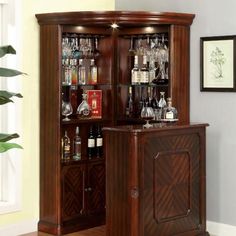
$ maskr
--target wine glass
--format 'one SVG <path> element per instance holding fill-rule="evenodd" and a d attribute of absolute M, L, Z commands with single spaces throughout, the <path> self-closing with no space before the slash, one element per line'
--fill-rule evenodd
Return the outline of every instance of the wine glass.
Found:
<path fill-rule="evenodd" d="M 65 121 L 69 121 L 71 120 L 67 117 L 69 116 L 73 113 L 73 109 L 71 103 L 68 101 L 62 101 L 62 115 L 66 117 L 62 120 Z"/>
<path fill-rule="evenodd" d="M 148 103 L 146 103 L 143 107 L 141 111 L 141 118 L 145 120 L 146 122 L 147 123 L 143 125 L 144 128 L 148 128 L 153 127 L 153 125 L 149 123 L 149 121 L 154 119 L 155 116 L 154 111 L 152 107 L 148 106 Z"/>

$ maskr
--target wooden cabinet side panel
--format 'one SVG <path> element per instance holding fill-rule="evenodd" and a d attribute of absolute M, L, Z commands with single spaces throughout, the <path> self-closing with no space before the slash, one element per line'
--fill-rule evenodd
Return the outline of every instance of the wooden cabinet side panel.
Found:
<path fill-rule="evenodd" d="M 60 26 L 49 25 L 49 26 L 40 26 L 40 217 L 39 228 L 47 232 L 47 228 L 54 228 L 53 232 L 59 230 L 57 228 L 60 221 L 60 146 L 60 136 L 61 138 L 60 129 L 60 65 L 59 67 L 60 59 Z"/>
<path fill-rule="evenodd" d="M 170 79 L 171 77 L 170 86 L 170 92 L 173 102 L 173 106 L 177 108 L 178 112 L 179 120 L 184 123 L 189 121 L 189 82 L 190 70 L 189 68 L 190 64 L 189 59 L 190 61 L 190 27 L 188 26 L 171 25 L 170 28 Z"/>
<path fill-rule="evenodd" d="M 129 174 L 128 167 L 130 144 L 130 140 L 129 135 L 122 133 L 113 132 L 109 132 L 105 131 L 105 142 L 106 164 L 106 226 L 107 236 L 113 236 L 130 235 L 130 222 L 132 217 L 129 213 L 130 211 L 130 207 L 128 195 L 128 182 Z"/>
<path fill-rule="evenodd" d="M 140 224 L 143 228 L 140 229 L 143 235 L 155 236 L 157 233 L 161 236 L 177 235 L 202 235 L 206 233 L 205 216 L 205 142 L 204 129 L 184 130 L 176 132 L 175 131 L 159 134 L 147 136 L 142 144 L 144 146 L 143 167 L 140 174 L 140 182 L 143 182 L 142 193 L 140 197 L 140 217 L 141 221 Z"/>

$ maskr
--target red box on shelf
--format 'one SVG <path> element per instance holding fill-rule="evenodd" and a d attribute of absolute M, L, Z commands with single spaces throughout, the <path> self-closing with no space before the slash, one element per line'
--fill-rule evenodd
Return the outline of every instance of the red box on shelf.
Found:
<path fill-rule="evenodd" d="M 87 90 L 87 101 L 92 110 L 92 114 L 91 118 L 102 118 L 102 90 Z"/>

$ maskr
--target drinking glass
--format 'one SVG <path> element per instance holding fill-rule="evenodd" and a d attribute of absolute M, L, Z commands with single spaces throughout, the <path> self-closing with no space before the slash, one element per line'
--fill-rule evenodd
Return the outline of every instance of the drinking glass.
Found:
<path fill-rule="evenodd" d="M 62 120 L 65 121 L 69 121 L 71 120 L 67 117 L 69 116 L 73 113 L 73 109 L 71 103 L 68 101 L 62 101 L 62 115 L 66 117 Z"/>
<path fill-rule="evenodd" d="M 149 123 L 149 121 L 154 119 L 155 116 L 154 111 L 152 107 L 148 106 L 148 103 L 146 103 L 143 107 L 141 113 L 141 118 L 145 120 L 146 122 L 147 123 L 143 125 L 144 128 L 148 128 L 153 127 L 153 125 Z"/>

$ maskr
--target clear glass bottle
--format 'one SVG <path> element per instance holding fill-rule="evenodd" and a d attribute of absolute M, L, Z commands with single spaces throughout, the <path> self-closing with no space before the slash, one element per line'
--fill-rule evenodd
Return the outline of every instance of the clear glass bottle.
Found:
<path fill-rule="evenodd" d="M 77 112 L 76 111 L 78 118 L 83 119 L 90 118 L 92 113 L 91 112 L 91 108 L 88 103 L 87 100 L 87 94 L 85 93 L 83 93 L 82 96 L 83 99 L 79 106 L 78 105 Z"/>
<path fill-rule="evenodd" d="M 167 98 L 167 107 L 164 108 L 163 117 L 164 115 L 164 120 L 172 122 L 170 121 L 176 121 L 177 119 L 177 109 L 174 107 L 172 107 L 172 100 L 171 98 Z"/>
<path fill-rule="evenodd" d="M 86 83 L 86 67 L 84 65 L 83 59 L 79 59 L 78 74 L 78 83 L 81 85 L 85 85 Z"/>
<path fill-rule="evenodd" d="M 72 88 L 76 88 L 76 87 L 78 83 L 78 70 L 77 63 L 77 59 L 72 59 L 70 60 L 71 72 L 72 81 L 71 85 L 72 83 Z"/>
<path fill-rule="evenodd" d="M 165 98 L 165 92 L 161 91 L 163 92 L 160 92 L 160 99 L 158 103 L 159 110 L 158 114 L 159 112 L 158 116 L 158 120 L 161 119 L 165 118 L 163 116 L 164 107 L 165 108 L 167 104 Z"/>
<path fill-rule="evenodd" d="M 74 149 L 73 158 L 75 160 L 81 160 L 81 138 L 79 134 L 79 128 L 77 125 L 76 130 L 76 134 L 73 141 L 73 145 Z"/>
<path fill-rule="evenodd" d="M 134 58 L 134 66 L 132 70 L 131 71 L 131 83 L 135 85 L 136 84 L 140 84 L 140 71 L 138 65 L 138 55 L 135 55 Z"/>
<path fill-rule="evenodd" d="M 63 153 L 62 157 L 63 161 L 66 161 L 70 159 L 70 154 L 71 150 L 70 139 L 68 136 L 67 131 L 65 131 L 65 133 L 63 137 L 62 138 L 62 153 Z"/>
<path fill-rule="evenodd" d="M 93 126 L 91 126 L 89 132 L 88 138 L 87 153 L 89 159 L 92 159 L 93 155 L 94 157 L 95 147 L 95 137 L 93 131 Z"/>
<path fill-rule="evenodd" d="M 71 85 L 72 81 L 72 73 L 70 65 L 70 60 L 68 59 L 64 59 L 62 63 L 63 63 L 62 68 L 63 66 L 63 72 L 64 74 L 62 76 L 62 84 L 65 85 Z"/>
<path fill-rule="evenodd" d="M 126 107 L 125 113 L 126 117 L 133 117 L 133 112 L 134 110 L 133 105 L 132 92 L 132 88 L 130 85 L 129 90 L 128 97 Z"/>
<path fill-rule="evenodd" d="M 98 158 L 102 157 L 103 151 L 103 138 L 101 128 L 99 125 L 97 128 L 96 143 L 96 155 Z"/>
<path fill-rule="evenodd" d="M 140 71 L 140 83 L 143 84 L 148 84 L 149 82 L 149 71 L 147 65 L 147 57 L 145 54 L 143 57 L 143 65 Z"/>
<path fill-rule="evenodd" d="M 88 84 L 97 84 L 97 66 L 95 65 L 95 61 L 96 60 L 92 59 L 91 58 L 90 65 L 88 80 Z"/>

